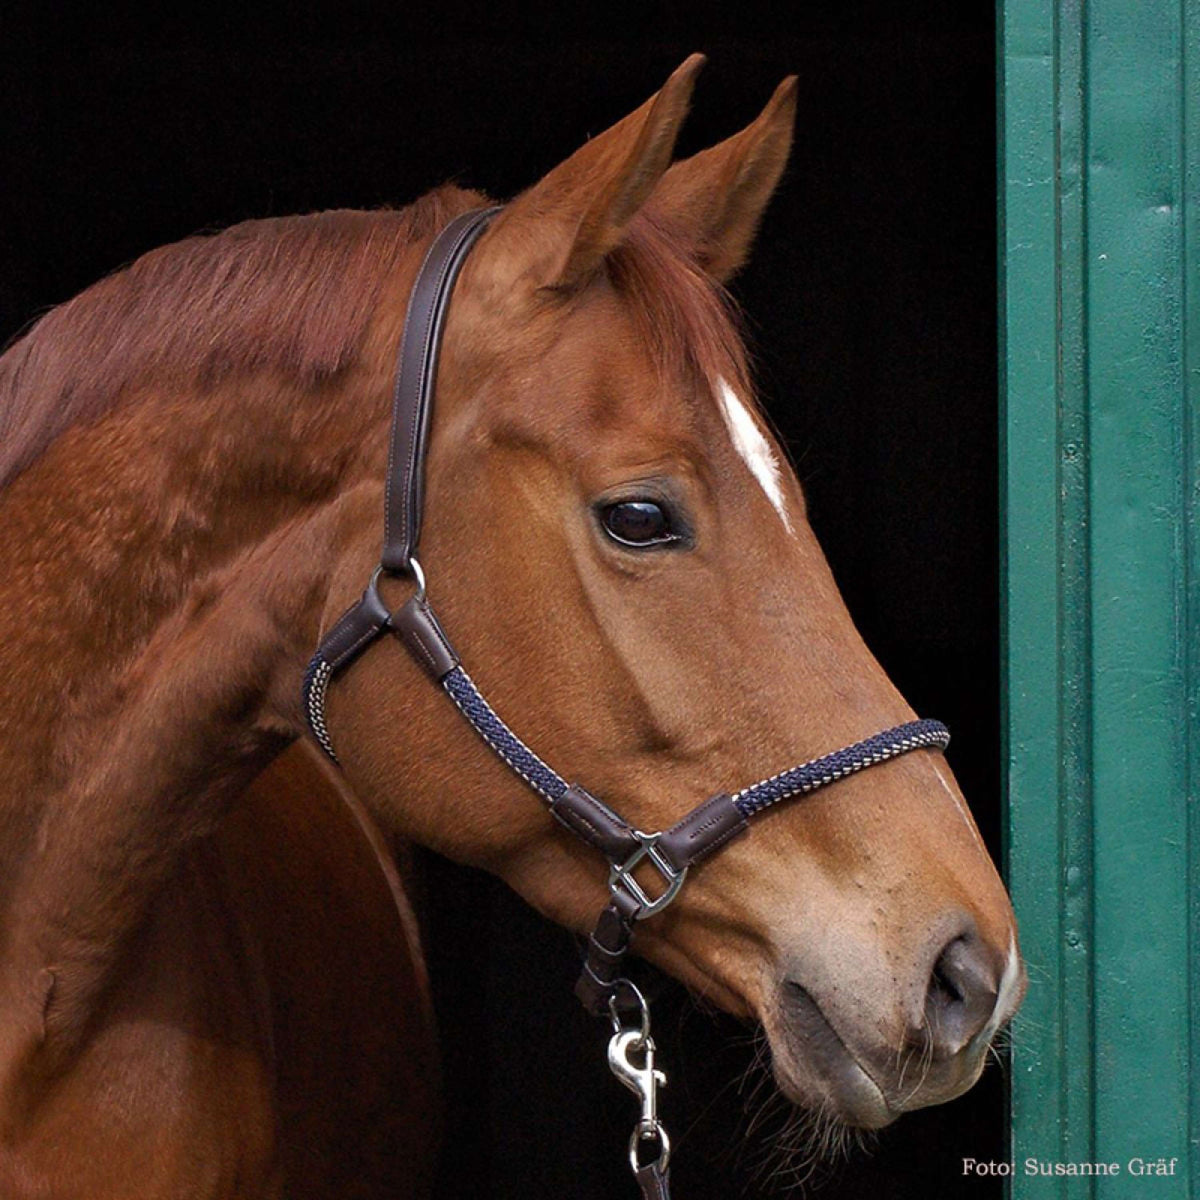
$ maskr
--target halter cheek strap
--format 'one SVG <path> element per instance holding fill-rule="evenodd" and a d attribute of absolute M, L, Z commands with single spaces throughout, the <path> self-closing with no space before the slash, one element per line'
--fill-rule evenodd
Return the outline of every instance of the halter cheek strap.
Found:
<path fill-rule="evenodd" d="M 654 1110 L 655 1088 L 665 1081 L 654 1067 L 646 1003 L 621 973 L 635 922 L 662 911 L 678 895 L 690 868 L 743 832 L 749 819 L 780 801 L 822 788 L 846 776 L 921 747 L 945 749 L 950 733 L 940 721 L 920 720 L 902 724 L 731 793 L 716 793 L 667 830 L 647 833 L 637 829 L 580 785 L 569 783 L 535 753 L 500 718 L 471 679 L 428 602 L 424 574 L 416 556 L 422 513 L 424 464 L 441 336 L 455 280 L 470 250 L 498 209 L 490 208 L 464 214 L 450 222 L 432 243 L 414 284 L 406 316 L 397 369 L 385 501 L 384 542 L 380 560 L 362 596 L 326 633 L 309 665 L 303 684 L 303 707 L 314 738 L 334 763 L 338 761 L 325 719 L 325 698 L 331 680 L 385 632 L 396 635 L 494 753 L 544 801 L 552 815 L 576 836 L 602 853 L 609 864 L 609 899 L 590 937 L 576 993 L 592 1013 L 611 1012 L 615 1026 L 609 1061 L 616 1075 L 643 1099 L 643 1115 L 631 1141 L 632 1165 L 644 1197 L 667 1200 L 669 1143 Z M 382 574 L 409 578 L 415 585 L 415 593 L 394 613 L 383 601 L 377 585 Z M 642 1141 L 656 1141 L 661 1149 L 657 1161 L 642 1166 L 637 1152 Z M 619 1013 L 639 1010 L 644 1014 L 638 1036 L 621 1024 Z M 657 885 L 646 884 L 645 863 L 658 875 Z"/>
<path fill-rule="evenodd" d="M 416 557 L 423 507 L 424 465 L 437 366 L 444 324 L 454 283 L 471 248 L 499 209 L 495 207 L 464 213 L 450 222 L 432 243 L 419 270 L 410 297 L 401 340 L 393 394 L 391 430 L 385 492 L 384 539 L 380 561 L 361 599 L 349 608 L 323 638 L 305 676 L 302 692 L 308 725 L 324 751 L 336 764 L 337 760 L 325 721 L 324 706 L 326 690 L 332 677 L 389 628 L 400 632 L 399 613 L 395 622 L 379 594 L 377 583 L 382 573 L 412 578 L 417 584 L 417 594 L 401 612 L 414 608 L 413 622 L 424 619 L 433 630 L 439 628 L 424 600 L 424 578 Z M 417 654 L 436 652 L 437 636 L 433 635 L 426 649 Z"/>

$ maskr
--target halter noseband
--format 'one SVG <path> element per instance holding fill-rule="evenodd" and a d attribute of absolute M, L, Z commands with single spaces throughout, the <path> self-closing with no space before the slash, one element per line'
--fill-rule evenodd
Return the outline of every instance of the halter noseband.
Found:
<path fill-rule="evenodd" d="M 655 1068 L 644 1000 L 620 972 L 635 922 L 663 910 L 677 895 L 690 868 L 745 830 L 749 818 L 782 800 L 816 790 L 846 776 L 921 747 L 946 748 L 949 730 L 939 721 L 919 720 L 902 724 L 729 794 L 719 792 L 665 831 L 647 833 L 636 829 L 583 787 L 567 782 L 524 743 L 493 710 L 469 676 L 427 601 L 424 574 L 416 556 L 423 505 L 424 464 L 442 331 L 455 280 L 471 248 L 499 208 L 464 213 L 450 222 L 433 241 L 417 276 L 407 309 L 396 376 L 386 485 L 384 543 L 381 558 L 361 599 L 348 609 L 323 638 L 310 663 L 303 684 L 303 706 L 312 733 L 328 757 L 338 762 L 325 720 L 325 697 L 331 679 L 385 632 L 395 633 L 428 674 L 443 687 L 459 710 L 487 745 L 545 801 L 551 813 L 578 837 L 601 852 L 609 862 L 609 899 L 590 938 L 576 993 L 591 1013 L 612 1012 L 615 1032 L 608 1054 L 615 1074 L 642 1098 L 643 1114 L 631 1140 L 631 1159 L 644 1195 L 666 1197 L 667 1136 L 654 1115 L 654 1087 L 665 1080 Z M 397 611 L 390 611 L 379 594 L 378 583 L 382 573 L 412 579 L 417 590 Z M 632 996 L 642 1009 L 642 1029 L 623 1029 L 617 1013 Z M 662 1149 L 658 1162 L 640 1168 L 637 1153 L 638 1140 L 657 1137 Z M 661 876 L 662 889 L 651 895 L 632 873 L 645 861 Z M 630 1063 L 630 1048 L 643 1053 L 643 1064 Z"/>

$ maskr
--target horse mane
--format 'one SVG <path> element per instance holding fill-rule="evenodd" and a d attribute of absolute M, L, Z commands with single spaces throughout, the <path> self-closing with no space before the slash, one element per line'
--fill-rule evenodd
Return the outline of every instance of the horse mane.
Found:
<path fill-rule="evenodd" d="M 97 421 L 117 406 L 123 393 L 146 380 L 186 380 L 191 391 L 211 386 L 232 375 L 268 370 L 310 386 L 335 376 L 354 362 L 386 282 L 409 245 L 432 234 L 454 216 L 484 201 L 479 194 L 446 184 L 400 210 L 334 210 L 305 215 L 245 221 L 216 233 L 194 236 L 149 252 L 46 314 L 0 358 L 0 489 L 17 476 L 68 428 Z M 747 377 L 742 343 L 727 300 L 694 263 L 681 238 L 650 214 L 639 214 L 608 261 L 609 279 L 630 302 L 635 319 L 660 363 L 673 370 L 691 367 L 710 381 L 721 375 L 736 385 Z"/>
<path fill-rule="evenodd" d="M 149 252 L 45 315 L 0 358 L 0 488 L 27 467 L 67 428 L 99 419 L 116 407 L 124 390 L 152 376 L 183 378 L 207 387 L 231 375 L 266 369 L 312 384 L 335 375 L 353 362 L 386 282 L 408 245 L 433 233 L 455 214 L 482 202 L 479 195 L 450 186 L 434 190 L 404 209 L 368 211 L 339 210 L 242 222 L 216 233 L 194 236 Z"/>

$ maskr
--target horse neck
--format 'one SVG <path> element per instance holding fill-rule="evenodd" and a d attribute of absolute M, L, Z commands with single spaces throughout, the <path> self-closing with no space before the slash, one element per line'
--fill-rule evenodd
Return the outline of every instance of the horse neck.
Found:
<path fill-rule="evenodd" d="M 79 1040 L 128 934 L 185 850 L 215 827 L 233 795 L 300 729 L 299 676 L 315 638 L 331 564 L 380 500 L 354 447 L 382 445 L 383 362 L 377 368 L 355 367 L 319 391 L 245 379 L 183 400 L 175 390 L 135 397 L 97 424 L 66 432 L 0 496 L 0 555 L 8 568 L 0 584 L 0 940 L 0 1005 L 12 1034 L 22 1030 L 37 1043 Z"/>

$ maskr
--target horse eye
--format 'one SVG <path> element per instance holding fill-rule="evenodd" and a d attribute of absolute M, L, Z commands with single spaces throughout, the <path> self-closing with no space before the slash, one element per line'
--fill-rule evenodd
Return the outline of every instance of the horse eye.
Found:
<path fill-rule="evenodd" d="M 672 527 L 670 517 L 664 506 L 657 501 L 647 500 L 633 500 L 609 504 L 601 510 L 601 521 L 606 533 L 620 544 L 635 547 L 654 546 L 676 541 L 679 535 Z"/>

